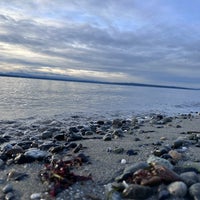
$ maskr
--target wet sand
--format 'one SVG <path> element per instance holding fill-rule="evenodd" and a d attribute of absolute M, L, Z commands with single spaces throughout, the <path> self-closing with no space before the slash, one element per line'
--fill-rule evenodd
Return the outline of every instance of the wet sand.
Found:
<path fill-rule="evenodd" d="M 126 167 L 138 162 L 147 160 L 147 159 L 155 150 L 165 146 L 170 146 L 179 138 L 185 138 L 192 134 L 200 134 L 200 116 L 198 114 L 180 115 L 175 117 L 171 117 L 171 121 L 163 123 L 162 119 L 157 118 L 153 120 L 153 117 L 138 117 L 136 125 L 133 119 L 122 119 L 130 122 L 127 126 L 127 130 L 120 127 L 116 128 L 112 127 L 112 131 L 118 129 L 122 130 L 122 135 L 118 136 L 112 136 L 112 140 L 106 141 L 103 138 L 107 133 L 105 130 L 104 134 L 94 133 L 93 135 L 83 136 L 88 138 L 74 141 L 77 144 L 82 144 L 82 147 L 79 153 L 83 153 L 89 158 L 89 162 L 73 169 L 74 173 L 85 176 L 92 175 L 92 181 L 74 184 L 64 191 L 60 193 L 54 198 L 49 196 L 47 192 L 46 193 L 48 187 L 40 181 L 39 174 L 44 165 L 43 162 L 36 161 L 31 163 L 17 164 L 12 163 L 8 166 L 8 162 L 3 164 L 2 165 L 0 177 L 0 189 L 2 190 L 6 185 L 11 184 L 13 189 L 12 192 L 14 196 L 14 199 L 30 199 L 31 195 L 37 193 L 41 197 L 36 199 L 100 199 L 105 199 L 105 190 L 104 185 L 114 181 L 115 178 L 121 174 Z M 184 150 L 184 160 L 179 161 L 180 166 L 184 161 L 184 165 L 190 165 L 200 167 L 200 148 L 198 145 L 190 144 Z M 7 174 L 13 170 L 19 172 L 26 173 L 28 176 L 19 181 L 8 180 Z M 69 126 L 73 125 L 78 126 L 79 122 L 79 119 L 74 119 L 75 123 L 72 119 Z M 129 155 L 126 153 L 130 150 L 134 150 L 134 155 Z M 28 128 L 24 124 L 25 130 L 20 132 L 26 132 L 27 137 Z M 6 134 L 5 133 L 5 124 L 1 130 L 2 134 Z M 6 198 L 6 194 L 1 191 L 2 198 Z M 103 137 L 100 139 L 94 139 L 94 136 Z M 106 123 L 107 119 L 98 119 Z M 125 163 L 121 163 L 122 159 L 125 159 Z M 19 137 L 24 138 L 25 134 Z M 6 145 L 1 143 L 1 150 L 3 145 Z M 88 124 L 87 120 L 83 123 Z M 9 125 L 14 128 L 13 124 Z M 98 122 L 94 120 L 93 123 Z M 9 141 L 10 144 L 13 141 Z M 80 124 L 83 125 L 82 121 Z M 17 135 L 13 137 L 14 139 Z"/>

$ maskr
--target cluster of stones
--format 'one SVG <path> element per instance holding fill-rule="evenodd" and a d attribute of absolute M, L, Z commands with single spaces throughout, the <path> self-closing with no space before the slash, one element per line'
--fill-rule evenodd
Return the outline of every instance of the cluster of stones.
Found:
<path fill-rule="evenodd" d="M 156 125 L 160 127 L 172 121 L 172 117 L 165 117 L 161 115 L 153 115 L 147 119 L 143 118 L 126 119 L 102 120 L 88 122 L 84 125 L 73 122 L 53 120 L 39 121 L 28 124 L 18 121 L 4 121 L 0 122 L 1 129 L 0 136 L 0 168 L 3 169 L 14 164 L 24 164 L 34 162 L 40 162 L 42 163 L 52 159 L 52 157 L 61 157 L 64 161 L 66 155 L 66 159 L 68 159 L 68 153 L 75 155 L 80 156 L 84 162 L 89 162 L 88 157 L 79 151 L 83 148 L 83 145 L 76 142 L 87 139 L 100 139 L 106 141 L 108 141 L 122 137 L 126 134 L 132 134 L 136 131 L 140 131 L 140 128 L 145 121 Z M 199 197 L 196 191 L 200 190 L 199 172 L 196 168 L 177 167 L 179 162 L 183 157 L 183 150 L 189 145 L 194 145 L 198 146 L 200 137 L 198 133 L 188 133 L 184 138 L 178 139 L 170 146 L 156 149 L 150 157 L 147 162 L 135 164 L 124 170 L 124 173 L 116 179 L 116 182 L 110 184 L 108 191 L 108 199 L 114 199 L 113 195 L 117 195 L 117 199 L 126 198 L 144 199 L 152 195 L 157 195 L 158 199 L 167 199 L 170 195 L 173 196 L 198 199 Z M 159 186 L 150 186 L 126 183 L 124 177 L 131 176 L 135 174 L 139 170 L 147 168 L 153 163 L 163 166 L 172 171 L 179 177 L 178 181 L 173 181 L 167 185 L 163 182 L 159 183 Z M 23 181 L 24 178 L 28 176 L 26 173 L 19 173 L 15 171 L 10 171 L 6 180 L 0 179 L 0 183 L 3 189 L 0 194 L 0 199 L 13 199 L 15 195 L 15 191 L 12 185 L 12 181 Z M 31 194 L 31 199 L 35 199 L 42 198 L 41 194 Z M 116 153 L 120 153 L 124 150 L 119 148 L 120 149 L 108 149 L 108 151 L 113 151 Z M 126 154 L 133 155 L 138 154 L 134 150 L 129 150 Z M 178 192 L 180 188 L 178 187 L 184 188 L 184 192 Z M 136 195 L 142 193 L 142 197 Z M 135 138 L 135 140 L 140 140 L 140 138 Z M 174 187 L 179 189 L 174 191 Z"/>
<path fill-rule="evenodd" d="M 185 164 L 185 163 L 189 158 L 186 157 L 186 153 L 192 145 L 199 147 L 200 137 L 199 132 L 190 131 L 181 133 L 185 135 L 178 138 L 174 141 L 172 145 L 162 146 L 161 143 L 157 144 L 161 148 L 156 148 L 145 162 L 136 163 L 125 168 L 123 173 L 117 177 L 116 177 L 114 182 L 107 184 L 105 187 L 107 191 L 107 200 L 118 199 L 116 200 L 125 199 L 156 199 L 160 200 L 177 199 L 192 199 L 196 200 L 200 199 L 200 170 L 197 166 Z M 163 124 L 162 120 L 153 120 L 153 124 Z M 170 121 L 168 118 L 166 122 Z"/>

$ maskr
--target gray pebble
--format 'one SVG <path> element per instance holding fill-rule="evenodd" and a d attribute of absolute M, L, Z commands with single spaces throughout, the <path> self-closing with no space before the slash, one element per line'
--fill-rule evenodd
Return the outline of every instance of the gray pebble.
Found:
<path fill-rule="evenodd" d="M 4 194 L 6 194 L 12 191 L 13 191 L 13 186 L 11 184 L 7 184 L 5 187 L 4 186 L 2 190 Z"/>
<path fill-rule="evenodd" d="M 14 200 L 15 196 L 13 192 L 10 192 L 5 195 L 5 200 Z"/>
<path fill-rule="evenodd" d="M 41 136 L 42 140 L 43 139 L 51 138 L 53 135 L 52 131 L 47 130 L 43 132 Z"/>
<path fill-rule="evenodd" d="M 189 193 L 194 199 L 195 200 L 200 200 L 200 183 L 196 183 L 192 185 L 189 189 Z"/>
<path fill-rule="evenodd" d="M 172 195 L 176 197 L 184 197 L 186 195 L 187 191 L 187 187 L 185 183 L 181 181 L 178 181 L 174 182 L 169 185 L 168 186 L 168 190 L 170 193 Z"/>
<path fill-rule="evenodd" d="M 36 148 L 31 148 L 27 151 L 26 151 L 24 155 L 27 156 L 31 157 L 35 159 L 41 159 L 45 157 L 46 155 L 47 157 L 47 152 L 45 151 L 40 150 Z"/>
<path fill-rule="evenodd" d="M 186 172 L 181 174 L 180 175 L 180 176 L 187 185 L 188 186 L 190 186 L 198 182 L 198 175 L 194 172 Z"/>
<path fill-rule="evenodd" d="M 149 197 L 153 194 L 153 191 L 151 187 L 143 186 L 135 184 L 132 184 L 127 187 L 129 188 L 127 188 L 123 191 L 123 195 L 125 198 L 136 199 L 145 199 Z"/>
<path fill-rule="evenodd" d="M 31 193 L 30 199 L 35 200 L 37 200 L 41 198 L 41 193 L 33 193 L 32 195 Z"/>

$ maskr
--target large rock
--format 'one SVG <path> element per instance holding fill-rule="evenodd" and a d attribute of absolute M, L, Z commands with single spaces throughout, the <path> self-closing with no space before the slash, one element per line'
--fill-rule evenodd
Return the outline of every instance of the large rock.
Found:
<path fill-rule="evenodd" d="M 129 188 L 127 188 L 123 191 L 123 195 L 125 198 L 134 199 L 139 199 L 137 200 L 142 199 L 146 199 L 153 195 L 153 189 L 151 187 L 138 185 L 136 184 L 132 184 L 127 187 Z"/>

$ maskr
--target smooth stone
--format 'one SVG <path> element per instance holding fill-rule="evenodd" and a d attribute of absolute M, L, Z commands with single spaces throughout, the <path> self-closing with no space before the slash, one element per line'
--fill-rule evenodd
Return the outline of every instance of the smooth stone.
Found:
<path fill-rule="evenodd" d="M 47 139 L 52 137 L 53 136 L 53 132 L 48 130 L 47 130 L 43 132 L 41 136 L 42 139 Z"/>
<path fill-rule="evenodd" d="M 122 120 L 120 119 L 114 119 L 112 123 L 113 128 L 120 128 L 122 125 Z"/>
<path fill-rule="evenodd" d="M 79 132 L 79 129 L 76 127 L 70 127 L 69 130 L 70 132 L 77 133 Z"/>
<path fill-rule="evenodd" d="M 14 200 L 15 198 L 15 196 L 13 192 L 10 192 L 5 195 L 5 200 Z"/>
<path fill-rule="evenodd" d="M 1 147 L 2 152 L 5 153 L 9 150 L 11 150 L 13 147 L 13 145 L 9 144 L 4 145 L 6 146 Z"/>
<path fill-rule="evenodd" d="M 195 200 L 200 200 L 200 183 L 197 183 L 193 184 L 192 187 L 191 185 L 189 189 L 189 193 L 193 198 Z"/>
<path fill-rule="evenodd" d="M 121 162 L 121 164 L 126 164 L 127 163 L 126 159 L 122 159 Z"/>
<path fill-rule="evenodd" d="M 112 150 L 112 152 L 116 154 L 120 154 L 124 152 L 124 148 L 121 148 L 119 147 Z"/>
<path fill-rule="evenodd" d="M 10 184 L 6 184 L 8 185 L 4 186 L 2 190 L 4 194 L 8 194 L 6 193 L 13 191 L 13 186 Z"/>
<path fill-rule="evenodd" d="M 81 140 L 83 138 L 81 134 L 79 133 L 71 132 L 73 133 L 69 133 L 71 134 L 67 137 L 67 141 L 74 141 Z"/>
<path fill-rule="evenodd" d="M 170 196 L 170 194 L 168 190 L 167 189 L 166 185 L 162 184 L 158 186 L 158 200 L 165 200 L 169 198 Z"/>
<path fill-rule="evenodd" d="M 142 199 L 142 200 L 147 198 L 153 195 L 153 189 L 151 187 L 138 185 L 136 184 L 132 184 L 127 187 L 129 188 L 127 188 L 123 191 L 123 195 L 125 198 L 136 199 Z"/>
<path fill-rule="evenodd" d="M 177 148 L 181 147 L 183 144 L 183 140 L 176 140 L 176 142 L 175 140 L 172 146 L 172 147 L 176 149 Z"/>
<path fill-rule="evenodd" d="M 164 190 L 163 190 L 159 192 L 158 193 L 158 200 L 167 200 L 170 196 L 170 194 L 168 190 L 166 189 Z"/>
<path fill-rule="evenodd" d="M 198 176 L 195 172 L 187 172 L 180 174 L 180 176 L 187 185 L 188 186 L 190 186 L 198 182 L 199 181 Z"/>
<path fill-rule="evenodd" d="M 175 150 L 170 150 L 168 153 L 172 158 L 175 162 L 177 162 L 182 159 L 182 154 L 178 152 Z"/>
<path fill-rule="evenodd" d="M 24 155 L 27 156 L 31 157 L 35 159 L 42 159 L 48 155 L 49 154 L 45 151 L 40 150 L 36 148 L 29 148 L 31 149 L 27 149 L 29 150 L 25 152 Z"/>
<path fill-rule="evenodd" d="M 134 151 L 136 150 L 131 149 L 126 152 L 126 153 L 128 156 L 137 155 L 138 155 L 138 152 Z"/>
<path fill-rule="evenodd" d="M 14 163 L 19 164 L 30 163 L 35 161 L 35 159 L 29 156 L 25 156 L 24 154 L 18 154 L 14 159 Z"/>
<path fill-rule="evenodd" d="M 163 158 L 158 157 L 153 155 L 152 155 L 147 159 L 147 163 L 149 164 L 153 164 L 165 166 L 167 168 L 173 170 L 174 166 L 167 160 Z"/>
<path fill-rule="evenodd" d="M 53 137 L 55 140 L 61 141 L 65 140 L 66 137 L 65 134 L 58 134 Z"/>
<path fill-rule="evenodd" d="M 177 182 L 174 182 L 170 184 L 169 184 L 167 188 L 171 195 L 175 196 L 176 197 L 184 197 L 186 195 L 187 191 L 187 186 L 184 182 L 180 181 L 175 181 Z"/>
<path fill-rule="evenodd" d="M 32 195 L 31 193 L 30 199 L 35 200 L 39 200 L 41 197 L 41 193 L 33 193 Z"/>

